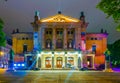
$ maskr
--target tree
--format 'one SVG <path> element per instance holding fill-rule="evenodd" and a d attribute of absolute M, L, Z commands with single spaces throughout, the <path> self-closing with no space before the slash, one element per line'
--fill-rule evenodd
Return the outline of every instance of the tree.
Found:
<path fill-rule="evenodd" d="M 0 18 L 0 46 L 5 46 L 6 44 L 5 34 L 2 29 L 3 29 L 4 23 Z"/>
<path fill-rule="evenodd" d="M 108 49 L 110 50 L 111 54 L 110 54 L 112 66 L 115 67 L 120 67 L 120 39 L 116 41 L 112 44 L 108 45 Z"/>
<path fill-rule="evenodd" d="M 110 17 L 112 17 L 114 19 L 115 23 L 117 23 L 118 24 L 116 28 L 117 31 L 120 31 L 120 0 L 101 0 L 97 5 L 96 7 L 101 10 L 105 13 L 107 14 L 107 18 Z"/>
<path fill-rule="evenodd" d="M 105 56 L 106 61 L 109 62 L 110 60 L 110 54 L 111 54 L 109 50 L 107 49 L 104 54 Z"/>

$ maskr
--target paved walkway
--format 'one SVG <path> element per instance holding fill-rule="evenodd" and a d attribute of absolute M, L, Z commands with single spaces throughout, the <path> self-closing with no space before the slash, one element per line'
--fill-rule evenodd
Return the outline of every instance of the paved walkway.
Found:
<path fill-rule="evenodd" d="M 69 70 L 42 70 L 38 71 L 21 71 L 7 72 L 3 73 L 5 74 L 0 74 L 0 83 L 120 83 L 120 73 L 113 72 L 109 72 L 95 71 L 85 71 Z"/>

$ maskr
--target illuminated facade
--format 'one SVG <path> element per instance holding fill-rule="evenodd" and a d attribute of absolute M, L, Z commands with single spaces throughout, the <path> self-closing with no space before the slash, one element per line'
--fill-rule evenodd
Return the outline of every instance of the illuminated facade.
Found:
<path fill-rule="evenodd" d="M 39 14 L 39 12 L 36 12 L 34 22 L 31 23 L 33 27 L 34 31 L 34 50 L 39 51 L 37 59 L 36 67 L 39 68 L 43 69 L 47 69 L 68 68 L 69 63 L 73 67 L 77 68 L 81 68 L 85 66 L 89 68 L 95 68 L 95 66 L 100 64 L 104 64 L 104 58 L 103 54 L 107 47 L 107 34 L 105 33 L 93 34 L 95 33 L 89 34 L 91 33 L 86 33 L 86 29 L 88 24 L 89 23 L 85 22 L 85 17 L 83 12 L 81 12 L 81 14 L 80 19 L 76 19 L 68 16 L 63 15 L 59 10 L 58 14 L 53 16 L 42 19 L 40 19 Z M 92 39 L 93 37 L 93 41 Z"/>
<path fill-rule="evenodd" d="M 14 51 L 15 54 L 22 54 L 27 51 L 27 52 L 31 52 L 33 49 L 33 33 L 30 33 L 26 32 L 28 33 L 24 32 L 14 32 L 12 35 L 12 43 L 13 43 L 12 47 Z"/>
<path fill-rule="evenodd" d="M 33 48 L 33 53 L 26 53 L 25 56 L 25 60 L 27 63 L 27 65 L 28 67 L 34 63 L 36 68 L 47 69 L 61 69 L 65 68 L 66 69 L 72 67 L 77 68 L 75 69 L 86 67 L 90 68 L 94 68 L 99 65 L 102 64 L 104 64 L 105 60 L 104 56 L 103 54 L 107 47 L 107 33 L 86 33 L 86 31 L 88 24 L 89 23 L 85 22 L 85 17 L 83 11 L 81 14 L 80 19 L 77 19 L 67 16 L 64 15 L 59 12 L 56 15 L 42 19 L 40 19 L 39 14 L 39 12 L 36 12 L 35 15 L 34 20 L 35 21 L 30 24 L 33 26 L 34 33 L 33 31 L 33 42 L 32 39 L 30 43 L 28 43 L 28 46 L 30 46 L 30 52 Z M 20 47 L 19 51 L 16 50 L 16 46 L 14 45 L 15 43 L 13 42 L 13 47 L 15 52 L 18 53 L 23 52 L 23 50 L 20 50 L 22 49 L 24 44 L 26 44 L 26 43 L 22 41 L 21 45 L 18 46 Z M 17 40 L 15 39 L 12 40 L 15 41 Z"/>

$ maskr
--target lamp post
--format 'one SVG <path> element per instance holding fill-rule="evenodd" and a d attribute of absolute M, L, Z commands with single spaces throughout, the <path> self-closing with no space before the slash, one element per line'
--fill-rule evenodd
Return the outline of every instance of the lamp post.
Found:
<path fill-rule="evenodd" d="M 4 52 L 2 51 L 0 51 L 0 66 L 3 65 L 2 59 L 4 54 Z"/>

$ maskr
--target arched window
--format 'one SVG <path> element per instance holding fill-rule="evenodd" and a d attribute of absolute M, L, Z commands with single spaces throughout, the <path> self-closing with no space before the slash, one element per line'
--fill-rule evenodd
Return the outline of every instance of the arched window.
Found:
<path fill-rule="evenodd" d="M 45 64 L 46 68 L 51 68 L 52 62 L 52 58 L 50 57 L 46 57 L 45 60 Z"/>
<path fill-rule="evenodd" d="M 68 57 L 68 64 L 73 65 L 74 65 L 74 58 L 72 57 Z"/>
<path fill-rule="evenodd" d="M 57 59 L 56 64 L 57 68 L 62 68 L 62 63 L 63 65 L 62 58 L 63 57 L 57 57 Z"/>
<path fill-rule="evenodd" d="M 47 39 L 45 45 L 45 46 L 47 49 L 51 49 L 52 47 L 52 43 L 51 39 Z"/>
<path fill-rule="evenodd" d="M 71 39 L 69 39 L 67 44 L 67 48 L 68 48 L 72 49 L 74 47 L 73 40 Z"/>

